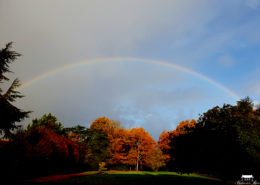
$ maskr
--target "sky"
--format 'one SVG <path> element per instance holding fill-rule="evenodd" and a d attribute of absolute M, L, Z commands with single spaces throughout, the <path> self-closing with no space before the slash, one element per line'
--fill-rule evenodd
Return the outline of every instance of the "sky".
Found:
<path fill-rule="evenodd" d="M 26 96 L 14 104 L 24 110 L 32 110 L 30 117 L 21 123 L 25 126 L 34 118 L 38 118 L 47 113 L 52 113 L 66 126 L 74 126 L 78 124 L 88 127 L 92 121 L 99 117 L 104 116 L 114 120 L 119 120 L 124 128 L 143 127 L 157 140 L 163 130 L 174 130 L 179 122 L 188 119 L 198 119 L 199 115 L 215 106 L 221 106 L 225 103 L 235 105 L 239 99 L 248 96 L 257 104 L 260 98 L 260 0 L 198 0 L 194 1 L 188 0 L 81 0 L 74 1 L 66 0 L 47 0 L 43 1 L 35 0 L 0 0 L 0 48 L 4 47 L 7 42 L 14 41 L 13 49 L 23 55 L 10 66 L 13 73 L 7 74 L 10 79 L 19 78 L 24 85 L 18 90 Z"/>

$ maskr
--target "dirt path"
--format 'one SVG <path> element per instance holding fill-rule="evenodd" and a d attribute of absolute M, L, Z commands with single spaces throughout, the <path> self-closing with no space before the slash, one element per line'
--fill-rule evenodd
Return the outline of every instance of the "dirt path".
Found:
<path fill-rule="evenodd" d="M 93 172 L 95 173 L 78 173 L 70 174 L 58 175 L 43 177 L 36 178 L 34 179 L 28 180 L 25 182 L 35 182 L 37 183 L 42 182 L 57 181 L 65 179 L 72 177 L 79 176 L 94 175 L 98 174 L 98 172 Z"/>

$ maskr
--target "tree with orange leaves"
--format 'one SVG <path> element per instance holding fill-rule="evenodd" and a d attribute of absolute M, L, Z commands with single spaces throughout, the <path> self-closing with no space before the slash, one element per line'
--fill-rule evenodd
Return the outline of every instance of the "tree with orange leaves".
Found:
<path fill-rule="evenodd" d="M 98 118 L 92 122 L 91 126 L 90 124 L 90 129 L 92 129 L 96 130 L 101 131 L 107 134 L 111 133 L 111 131 L 113 127 L 112 128 L 111 120 L 108 118 L 104 117 L 100 117 Z"/>
<path fill-rule="evenodd" d="M 177 125 L 176 130 L 166 132 L 168 131 L 164 130 L 159 137 L 159 139 L 158 143 L 159 147 L 162 151 L 165 156 L 166 161 L 170 160 L 169 159 L 169 155 L 166 153 L 168 153 L 170 148 L 169 143 L 170 145 L 171 138 L 174 138 L 176 136 L 188 133 L 189 132 L 194 128 L 195 128 L 196 120 L 192 119 L 193 120 L 188 120 L 180 122 L 178 126 Z"/>
<path fill-rule="evenodd" d="M 119 121 L 110 120 L 110 119 L 103 116 L 104 117 L 100 117 L 93 121 L 91 125 L 90 124 L 90 129 L 92 129 L 103 132 L 105 134 L 108 136 L 108 139 L 112 139 L 110 138 L 114 136 L 112 136 L 115 129 L 120 128 L 122 128 Z"/>
<path fill-rule="evenodd" d="M 159 137 L 158 144 L 158 146 L 161 151 L 166 163 L 170 165 L 168 166 L 175 166 L 171 164 L 174 163 L 174 156 L 171 154 L 174 153 L 175 146 L 173 141 L 177 136 L 182 135 L 189 132 L 195 127 L 196 121 L 197 120 L 187 120 L 179 123 L 175 130 L 169 131 L 164 130 Z"/>
<path fill-rule="evenodd" d="M 97 130 L 102 132 L 108 136 L 109 146 L 107 149 L 109 156 L 107 160 L 107 163 L 112 166 L 125 165 L 132 166 L 136 166 L 136 170 L 138 171 L 140 166 L 144 165 L 147 159 L 146 160 L 147 153 L 155 147 L 155 142 L 151 136 L 142 128 L 133 128 L 129 130 L 125 129 L 120 126 L 120 122 L 114 121 L 108 118 L 104 117 L 97 118 L 91 125 L 90 128 L 91 129 Z"/>
<path fill-rule="evenodd" d="M 179 135 L 185 134 L 191 131 L 192 131 L 193 128 L 195 128 L 196 120 L 192 119 L 193 120 L 188 120 L 180 122 L 178 126 L 176 128 L 176 134 Z"/>
<path fill-rule="evenodd" d="M 186 136 L 189 132 L 190 134 L 196 126 L 196 120 L 192 119 L 193 120 L 189 120 L 181 121 L 177 127 L 176 128 L 176 129 L 170 132 L 170 137 L 169 135 L 170 141 L 169 145 L 170 147 L 169 152 L 170 156 L 170 160 L 168 163 L 168 165 L 169 169 L 174 170 L 176 170 L 176 159 L 179 155 L 180 156 L 184 154 L 178 151 L 180 150 L 177 148 L 185 148 L 184 145 L 178 143 L 183 143 L 178 141 L 187 139 Z"/>
<path fill-rule="evenodd" d="M 130 133 L 130 137 L 131 143 L 129 152 L 127 158 L 128 159 L 127 164 L 130 165 L 135 165 L 137 171 L 139 170 L 139 166 L 140 166 L 144 165 L 147 161 L 147 155 L 149 151 L 155 148 L 155 142 L 148 132 L 147 132 L 141 127 L 139 128 L 133 128 L 129 131 Z"/>
<path fill-rule="evenodd" d="M 110 146 L 109 150 L 110 156 L 107 163 L 113 166 L 117 165 L 126 164 L 127 162 L 127 156 L 129 152 L 131 143 L 130 139 L 129 130 L 119 127 L 120 128 L 115 128 L 112 136 L 110 140 Z"/>
<path fill-rule="evenodd" d="M 129 136 L 127 135 L 129 135 L 127 130 L 122 128 L 119 121 L 110 120 L 109 118 L 103 117 L 99 117 L 91 124 L 90 129 L 93 130 L 100 131 L 106 135 L 108 140 L 109 144 L 108 148 L 106 150 L 109 155 L 107 159 L 107 163 L 110 165 L 114 166 L 116 165 L 125 164 L 127 154 L 128 154 Z"/>
<path fill-rule="evenodd" d="M 170 148 L 169 144 L 170 142 L 170 132 L 168 132 L 165 130 L 164 130 L 159 137 L 158 144 L 159 149 L 162 151 L 162 154 L 166 162 L 168 162 L 170 160 L 170 156 L 169 152 Z"/>

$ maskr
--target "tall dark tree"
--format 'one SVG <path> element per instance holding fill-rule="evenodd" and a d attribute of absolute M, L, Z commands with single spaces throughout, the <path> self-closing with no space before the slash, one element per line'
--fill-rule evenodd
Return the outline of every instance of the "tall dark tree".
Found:
<path fill-rule="evenodd" d="M 218 176 L 225 179 L 232 178 L 236 179 L 243 174 L 253 174 L 257 175 L 259 171 L 260 157 L 260 118 L 258 110 L 254 110 L 252 102 L 248 97 L 237 102 L 236 106 L 229 105 L 225 105 L 222 107 L 215 107 L 202 114 L 193 128 L 177 135 L 172 137 L 170 145 L 172 149 L 171 156 L 174 161 L 173 165 L 176 170 L 183 172 L 193 172 L 206 173 Z"/>
<path fill-rule="evenodd" d="M 21 98 L 23 97 L 17 89 L 20 85 L 20 82 L 18 78 L 16 78 L 5 92 L 1 87 L 0 90 L 0 134 L 4 134 L 5 138 L 11 137 L 13 129 L 19 128 L 17 124 L 16 126 L 16 122 L 20 122 L 22 120 L 27 117 L 30 112 L 31 111 L 23 111 L 10 103 L 15 102 L 16 98 Z M 9 78 L 5 77 L 5 73 L 11 72 L 9 68 L 9 64 L 15 61 L 21 54 L 20 54 L 15 51 L 11 50 L 12 46 L 12 42 L 11 42 L 7 44 L 6 44 L 5 48 L 1 49 L 0 52 L 0 83 L 3 83 L 5 81 L 9 81 Z"/>

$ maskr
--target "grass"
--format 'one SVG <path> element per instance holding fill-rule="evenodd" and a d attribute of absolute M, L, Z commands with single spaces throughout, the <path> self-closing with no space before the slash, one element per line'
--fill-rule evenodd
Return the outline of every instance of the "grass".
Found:
<path fill-rule="evenodd" d="M 143 171 L 141 172 L 118 171 L 111 171 L 101 174 L 90 174 L 94 172 L 85 172 L 86 175 L 82 175 L 70 177 L 62 180 L 57 180 L 45 182 L 31 182 L 26 184 L 31 185 L 75 185 L 104 185 L 133 185 L 137 184 L 146 185 L 155 185 L 174 184 L 178 185 L 185 184 L 190 185 L 188 184 L 195 185 L 218 185 L 223 184 L 221 181 L 208 177 L 198 175 L 194 174 L 180 174 L 173 172 L 157 172 L 159 173 Z"/>

